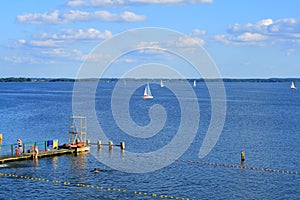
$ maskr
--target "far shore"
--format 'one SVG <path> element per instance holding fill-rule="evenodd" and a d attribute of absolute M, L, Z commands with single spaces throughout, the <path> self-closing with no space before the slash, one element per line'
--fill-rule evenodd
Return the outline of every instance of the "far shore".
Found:
<path fill-rule="evenodd" d="M 122 79 L 116 78 L 103 78 L 99 79 L 95 78 L 75 79 L 71 78 L 36 78 L 16 77 L 10 77 L 6 78 L 0 78 L 0 82 L 76 82 L 97 81 L 116 81 L 120 80 L 133 81 L 157 81 L 161 80 L 170 81 L 182 81 L 184 80 L 193 81 L 195 80 L 199 82 L 221 82 L 219 81 L 228 82 L 289 82 L 293 81 L 296 82 L 300 82 L 300 78 L 221 78 L 223 79 L 215 78 L 208 79 L 198 78 L 177 79 L 161 78 L 155 78 L 151 79 L 147 78 L 120 78 Z"/>

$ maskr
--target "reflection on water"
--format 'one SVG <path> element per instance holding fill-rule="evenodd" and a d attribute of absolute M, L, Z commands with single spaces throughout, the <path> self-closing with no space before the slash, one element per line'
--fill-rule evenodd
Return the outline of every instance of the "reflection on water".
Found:
<path fill-rule="evenodd" d="M 37 169 L 38 167 L 38 159 L 34 159 L 33 162 L 35 168 Z"/>
<path fill-rule="evenodd" d="M 71 166 L 74 167 L 75 170 L 81 171 L 87 167 L 87 158 L 88 152 L 81 152 L 83 153 L 79 153 L 75 155 L 75 159 L 72 158 L 71 161 Z"/>
<path fill-rule="evenodd" d="M 58 158 L 59 157 L 56 156 L 52 157 L 52 161 L 53 171 L 56 171 L 58 167 Z"/>
<path fill-rule="evenodd" d="M 26 163 L 22 162 L 12 162 L 10 163 L 0 164 L 0 168 L 26 168 L 38 166 L 36 164 L 36 162 L 24 162 Z"/>

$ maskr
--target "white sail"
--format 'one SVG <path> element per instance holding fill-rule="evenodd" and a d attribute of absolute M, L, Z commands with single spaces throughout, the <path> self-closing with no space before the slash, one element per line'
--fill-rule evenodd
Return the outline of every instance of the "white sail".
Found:
<path fill-rule="evenodd" d="M 297 89 L 293 81 L 292 81 L 291 85 L 291 89 L 294 90 L 296 90 Z"/>
<path fill-rule="evenodd" d="M 146 88 L 145 86 L 143 98 L 146 99 L 152 99 L 153 97 L 151 92 L 149 83 L 147 83 Z"/>
<path fill-rule="evenodd" d="M 193 82 L 194 87 L 196 87 L 196 80 L 194 80 L 194 84 Z"/>
<path fill-rule="evenodd" d="M 152 96 L 149 84 L 147 84 L 147 92 L 148 96 Z"/>
<path fill-rule="evenodd" d="M 161 85 L 159 86 L 164 87 L 163 81 L 161 79 L 160 84 Z"/>

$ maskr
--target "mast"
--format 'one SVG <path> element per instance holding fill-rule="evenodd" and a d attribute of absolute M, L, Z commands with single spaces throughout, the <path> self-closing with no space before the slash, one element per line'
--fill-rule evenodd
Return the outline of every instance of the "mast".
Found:
<path fill-rule="evenodd" d="M 297 89 L 295 86 L 294 82 L 292 80 L 291 89 L 293 90 Z"/>
<path fill-rule="evenodd" d="M 147 92 L 148 96 L 152 96 L 150 88 L 149 83 L 147 85 Z"/>
<path fill-rule="evenodd" d="M 151 93 L 150 86 L 148 82 L 146 86 L 145 86 L 143 98 L 146 99 L 152 99 L 153 97 Z"/>

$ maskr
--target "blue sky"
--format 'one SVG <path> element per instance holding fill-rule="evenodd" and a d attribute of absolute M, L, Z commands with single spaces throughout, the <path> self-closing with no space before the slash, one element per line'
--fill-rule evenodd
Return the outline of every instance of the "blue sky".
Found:
<path fill-rule="evenodd" d="M 25 1 L 11 0 L 0 7 L 2 15 L 1 19 L 0 52 L 0 77 L 62 77 L 75 78 L 80 66 L 90 52 L 100 43 L 122 32 L 132 29 L 147 27 L 157 27 L 175 30 L 192 38 L 194 42 L 201 46 L 207 51 L 219 70 L 222 77 L 227 78 L 258 78 L 281 77 L 300 77 L 300 14 L 299 9 L 300 1 L 296 0 L 277 1 L 271 0 L 246 0 L 242 1 L 224 0 L 78 0 Z M 191 42 L 184 45 L 195 45 Z"/>

